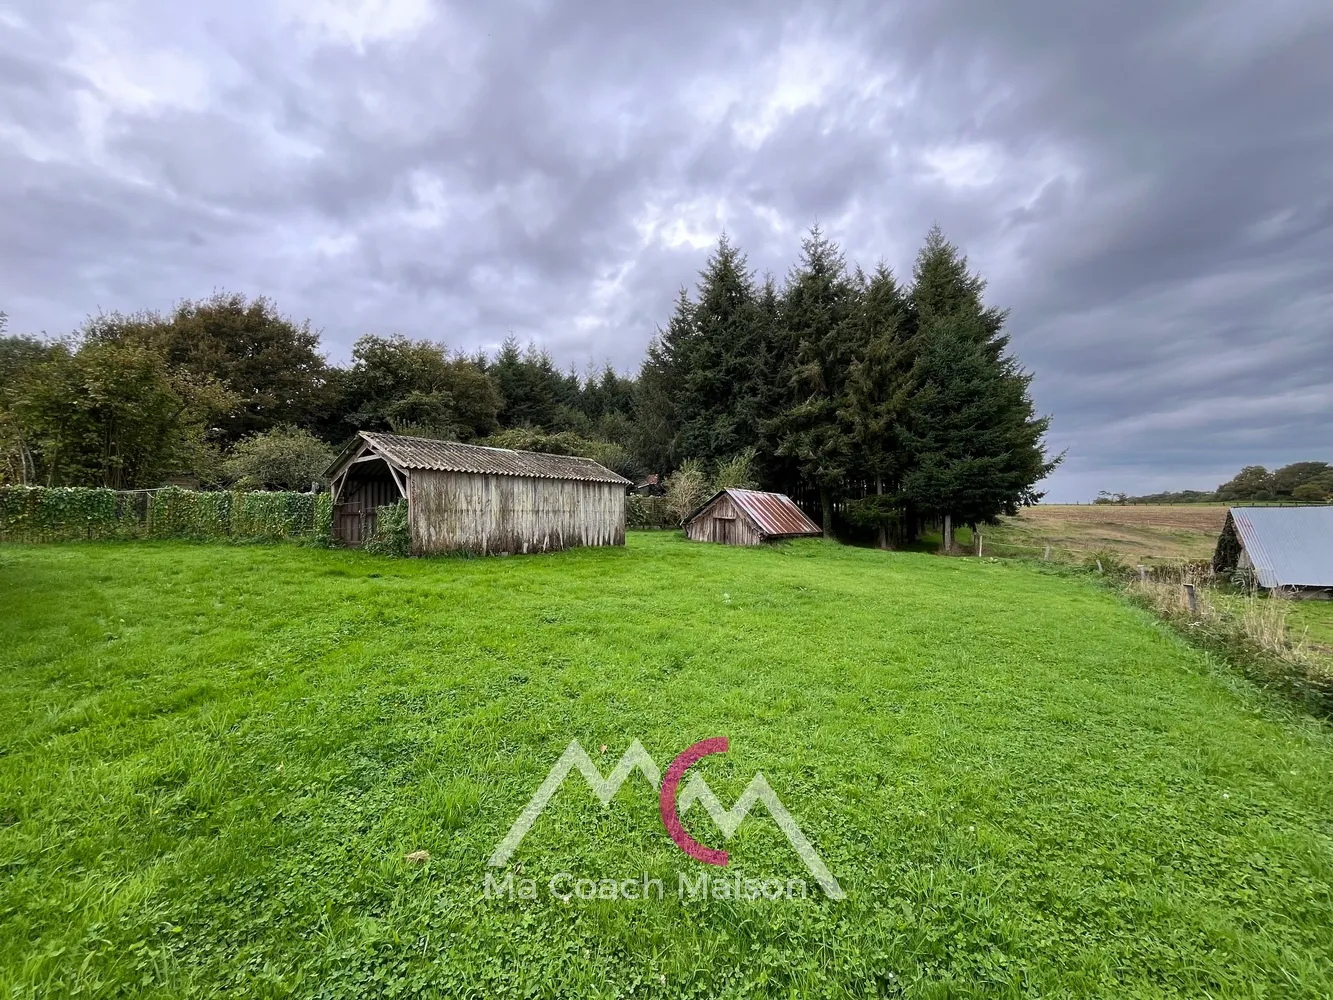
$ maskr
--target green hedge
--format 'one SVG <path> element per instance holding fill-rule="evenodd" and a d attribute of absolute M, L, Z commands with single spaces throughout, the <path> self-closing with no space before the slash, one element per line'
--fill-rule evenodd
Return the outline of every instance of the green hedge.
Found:
<path fill-rule="evenodd" d="M 0 541 L 42 542 L 118 538 L 164 538 L 262 540 L 291 538 L 330 539 L 332 532 L 332 501 L 328 493 L 193 491 L 170 486 L 156 491 L 119 492 L 100 488 L 0 486 Z"/>

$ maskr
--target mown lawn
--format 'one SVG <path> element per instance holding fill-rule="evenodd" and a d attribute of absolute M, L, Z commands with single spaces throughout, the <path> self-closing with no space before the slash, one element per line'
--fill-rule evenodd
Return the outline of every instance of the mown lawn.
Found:
<path fill-rule="evenodd" d="M 0 548 L 0 996 L 183 996 L 1156 996 L 1317 997 L 1333 992 L 1333 736 L 1325 725 L 1290 714 L 1094 584 L 1020 565 L 848 549 L 813 541 L 760 552 L 690 544 L 670 535 L 632 534 L 627 548 L 508 559 L 401 561 L 316 549 L 152 543 Z M 761 770 L 829 865 L 848 897 L 773 901 L 678 899 L 675 873 L 700 870 L 665 835 L 654 790 L 636 773 L 604 811 L 574 774 L 513 856 L 510 869 L 543 885 L 537 900 L 483 899 L 486 859 L 572 738 L 607 771 L 635 738 L 662 767 L 693 741 L 727 735 L 731 750 L 695 765 L 728 806 Z M 686 817 L 695 838 L 731 851 L 732 869 L 756 878 L 809 876 L 761 808 L 726 843 L 701 810 Z M 671 890 L 662 901 L 556 901 L 543 884 L 560 871 L 595 878 L 661 877 Z"/>

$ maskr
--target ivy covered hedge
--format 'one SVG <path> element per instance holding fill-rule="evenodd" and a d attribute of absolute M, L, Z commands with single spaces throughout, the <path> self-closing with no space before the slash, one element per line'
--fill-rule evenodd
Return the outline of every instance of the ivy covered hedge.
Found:
<path fill-rule="evenodd" d="M 260 540 L 295 538 L 328 540 L 332 533 L 332 501 L 327 493 L 194 491 L 173 487 L 152 491 L 121 492 L 97 488 L 0 486 L 0 541 L 36 542 L 125 538 L 170 538 Z"/>

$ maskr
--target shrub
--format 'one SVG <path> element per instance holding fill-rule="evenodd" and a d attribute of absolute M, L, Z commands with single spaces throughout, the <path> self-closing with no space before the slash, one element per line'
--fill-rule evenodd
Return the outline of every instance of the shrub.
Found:
<path fill-rule="evenodd" d="M 373 554 L 405 557 L 410 554 L 410 531 L 408 515 L 408 506 L 405 500 L 400 500 L 395 503 L 377 508 L 375 531 L 365 544 L 365 550 Z"/>
<path fill-rule="evenodd" d="M 1329 491 L 1319 482 L 1309 482 L 1294 488 L 1291 495 L 1294 500 L 1305 502 L 1321 503 L 1329 499 Z"/>
<path fill-rule="evenodd" d="M 1130 568 L 1121 555 L 1111 550 L 1103 549 L 1091 553 L 1086 557 L 1085 562 L 1087 567 L 1112 576 L 1124 576 L 1130 572 Z"/>
<path fill-rule="evenodd" d="M 759 484 L 755 466 L 757 454 L 755 449 L 751 447 L 724 461 L 719 464 L 712 484 L 713 491 L 729 488 L 754 489 Z"/>
<path fill-rule="evenodd" d="M 240 487 L 255 489 L 286 490 L 306 490 L 314 483 L 324 484 L 324 473 L 333 458 L 331 449 L 308 431 L 289 427 L 278 427 L 245 439 L 236 444 L 222 463 L 223 470 L 228 479 Z"/>
<path fill-rule="evenodd" d="M 683 462 L 679 468 L 667 481 L 665 498 L 667 507 L 674 518 L 677 525 L 681 524 L 689 514 L 706 501 L 713 492 L 701 465 L 697 460 L 691 459 Z"/>

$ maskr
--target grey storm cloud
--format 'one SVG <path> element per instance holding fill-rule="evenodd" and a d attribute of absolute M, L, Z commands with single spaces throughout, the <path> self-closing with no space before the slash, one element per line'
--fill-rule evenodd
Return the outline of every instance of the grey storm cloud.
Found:
<path fill-rule="evenodd" d="M 882 259 L 905 277 L 927 227 L 937 221 L 990 281 L 990 300 L 1009 309 L 1014 350 L 1035 375 L 1034 394 L 1068 460 L 1047 485 L 1052 499 L 1087 499 L 1099 489 L 1210 488 L 1242 465 L 1333 456 L 1333 7 L 1325 0 L 1083 3 L 973 0 L 852 4 L 433 3 L 429 0 L 202 0 L 195 2 L 13 0 L 0 11 L 0 302 L 14 332 L 68 333 L 95 310 L 159 308 L 221 288 L 271 296 L 286 313 L 313 320 L 336 361 L 361 333 L 397 331 L 440 339 L 459 349 L 493 348 L 509 334 L 545 345 L 562 364 L 610 363 L 629 371 L 724 229 L 745 248 L 755 269 L 783 275 L 815 220 L 866 268 Z"/>

